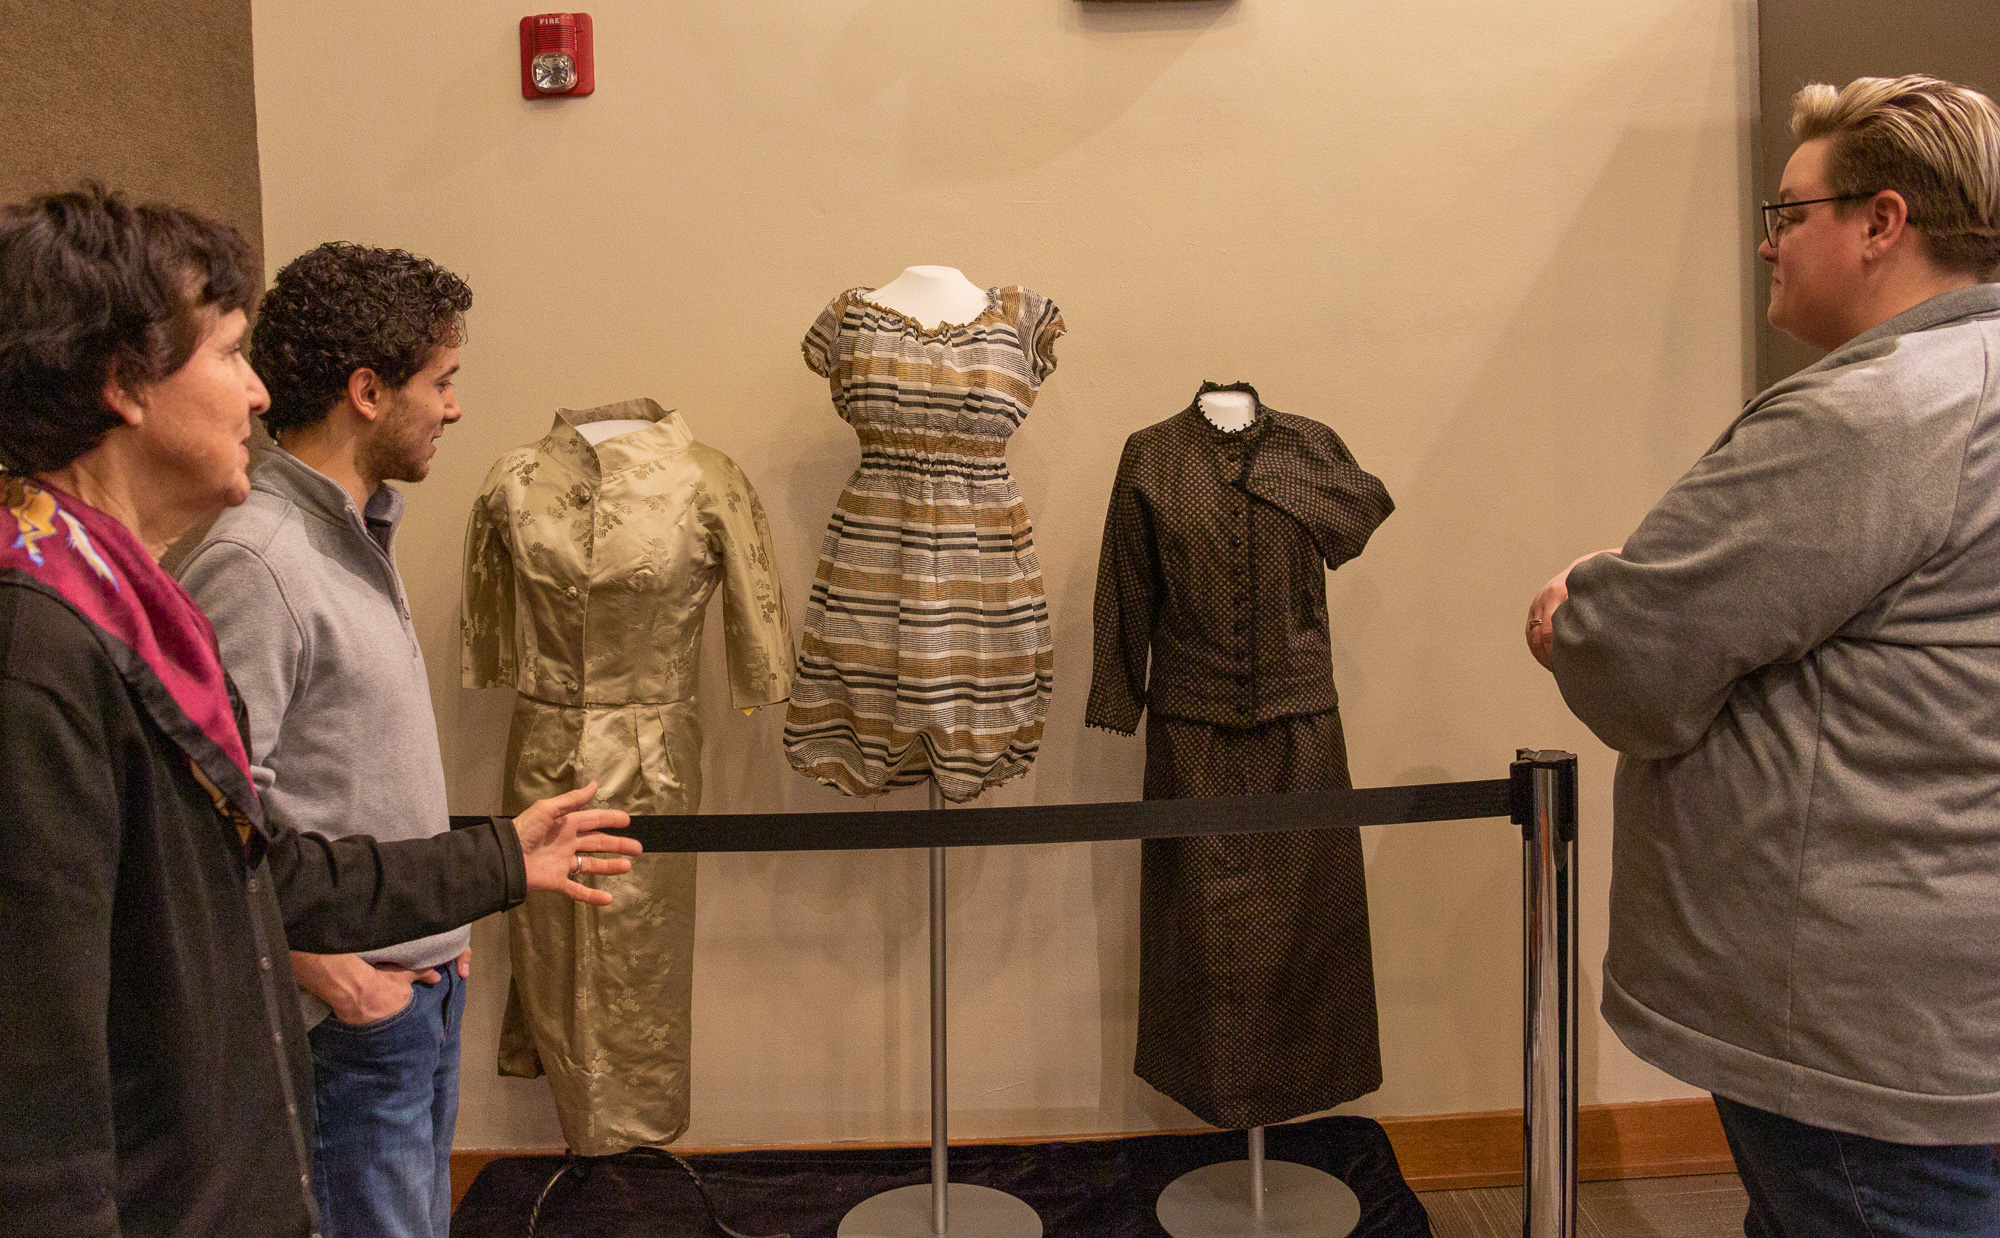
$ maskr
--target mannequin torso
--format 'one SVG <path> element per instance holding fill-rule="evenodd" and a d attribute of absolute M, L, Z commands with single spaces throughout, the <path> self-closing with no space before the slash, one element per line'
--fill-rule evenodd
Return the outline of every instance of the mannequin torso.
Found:
<path fill-rule="evenodd" d="M 979 316 L 988 306 L 989 292 L 974 284 L 957 269 L 943 266 L 920 265 L 907 268 L 891 282 L 864 295 L 865 300 L 907 315 L 929 330 L 945 323 L 963 324 Z"/>
<path fill-rule="evenodd" d="M 614 419 L 587 423 L 575 428 L 593 447 L 616 436 L 650 428 L 656 423 L 635 419 Z"/>
<path fill-rule="evenodd" d="M 1237 432 L 1249 427 L 1255 418 L 1256 404 L 1255 398 L 1246 392 L 1230 391 L 1213 391 L 1201 395 L 1198 402 L 1204 417 L 1223 432 Z"/>

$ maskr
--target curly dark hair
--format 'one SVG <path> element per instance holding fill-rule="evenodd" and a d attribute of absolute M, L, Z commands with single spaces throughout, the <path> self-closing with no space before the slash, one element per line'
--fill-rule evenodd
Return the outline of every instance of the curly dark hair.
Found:
<path fill-rule="evenodd" d="M 187 210 L 159 204 L 135 205 L 93 181 L 73 190 L 0 207 L 0 469 L 23 476 L 63 468 L 94 448 L 121 420 L 102 398 L 107 380 L 133 389 L 165 378 L 188 363 L 212 315 L 252 307 L 262 280 L 255 255 L 236 229 Z"/>
<path fill-rule="evenodd" d="M 250 361 L 270 392 L 270 406 L 264 417 L 271 433 L 313 425 L 327 416 L 345 391 L 352 372 L 368 368 L 391 388 L 403 386 L 442 348 L 459 345 L 464 335 L 463 316 L 472 304 L 472 292 L 460 277 L 428 260 L 397 250 L 330 241 L 294 260 L 278 273 L 262 304 L 250 347 Z"/>

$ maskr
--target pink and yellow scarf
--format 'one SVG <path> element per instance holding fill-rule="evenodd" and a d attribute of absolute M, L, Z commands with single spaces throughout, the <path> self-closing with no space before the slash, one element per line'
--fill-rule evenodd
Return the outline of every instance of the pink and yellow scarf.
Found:
<path fill-rule="evenodd" d="M 213 628 L 201 610 L 120 521 L 52 487 L 15 477 L 0 477 L 0 495 L 8 516 L 0 519 L 0 576 L 21 576 L 64 602 L 90 625 L 153 720 L 185 753 L 196 776 L 226 818 L 234 824 L 253 862 L 261 848 L 263 814 L 251 779 L 247 749 L 236 716 Z"/>

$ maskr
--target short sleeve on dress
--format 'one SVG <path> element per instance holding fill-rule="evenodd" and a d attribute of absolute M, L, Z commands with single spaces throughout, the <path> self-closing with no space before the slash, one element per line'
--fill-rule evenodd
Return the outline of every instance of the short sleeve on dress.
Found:
<path fill-rule="evenodd" d="M 1057 306 L 1046 298 L 1027 289 L 1021 289 L 1020 312 L 1018 327 L 1031 367 L 1034 382 L 1038 386 L 1056 366 L 1054 342 L 1066 333 L 1067 327 Z"/>
<path fill-rule="evenodd" d="M 843 292 L 832 300 L 814 322 L 802 341 L 802 349 L 806 365 L 824 378 L 832 375 L 836 354 L 835 345 L 840 325 L 851 296 L 851 292 Z"/>

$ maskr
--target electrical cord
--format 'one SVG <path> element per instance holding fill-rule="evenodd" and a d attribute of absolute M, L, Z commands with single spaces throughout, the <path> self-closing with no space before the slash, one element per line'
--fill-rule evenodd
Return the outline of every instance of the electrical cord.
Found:
<path fill-rule="evenodd" d="M 632 1148 L 631 1152 L 648 1154 L 665 1158 L 680 1168 L 693 1184 L 703 1204 L 709 1223 L 729 1238 L 790 1238 L 789 1234 L 752 1235 L 736 1230 L 722 1220 L 708 1187 L 697 1171 L 683 1157 L 664 1149 L 643 1146 Z M 525 1238 L 535 1238 L 545 1204 L 558 1182 L 574 1170 L 579 1184 L 589 1176 L 593 1161 L 578 1157 L 573 1151 L 566 1151 L 563 1163 L 550 1178 L 539 1193 L 531 1211 Z"/>

